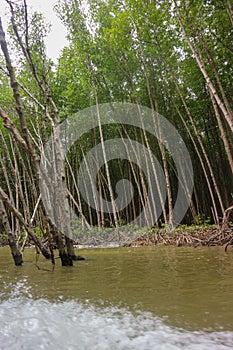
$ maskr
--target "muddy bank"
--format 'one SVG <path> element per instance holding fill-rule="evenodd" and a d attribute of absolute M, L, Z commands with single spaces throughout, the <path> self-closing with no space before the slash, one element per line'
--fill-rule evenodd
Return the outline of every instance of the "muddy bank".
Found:
<path fill-rule="evenodd" d="M 169 233 L 165 232 L 165 230 L 157 230 L 149 232 L 134 240 L 130 242 L 125 244 L 125 246 L 140 246 L 163 245 L 167 246 L 171 245 L 179 247 L 180 246 L 190 246 L 194 247 L 201 246 L 224 246 L 233 245 L 233 224 L 225 228 L 214 227 L 198 228 L 193 227 L 182 229 L 177 229 Z"/>
<path fill-rule="evenodd" d="M 184 246 L 196 247 L 199 246 L 225 246 L 225 250 L 229 246 L 233 246 L 233 222 L 226 227 L 221 228 L 216 226 L 201 227 L 193 226 L 182 228 L 178 228 L 168 233 L 165 229 L 152 229 L 144 234 L 138 235 L 134 238 L 130 239 L 129 238 L 118 241 L 111 235 L 100 237 L 101 234 L 93 236 L 89 239 L 74 242 L 74 248 L 110 248 L 123 246 L 124 247 L 150 246 L 161 245 L 167 246 L 171 245 L 179 247 Z M 0 247 L 4 247 L 8 245 L 8 240 L 4 238 L 5 239 L 0 240 Z M 33 248 L 34 244 L 30 241 L 25 244 L 25 247 L 29 247 Z M 55 244 L 53 249 L 56 249 Z"/>

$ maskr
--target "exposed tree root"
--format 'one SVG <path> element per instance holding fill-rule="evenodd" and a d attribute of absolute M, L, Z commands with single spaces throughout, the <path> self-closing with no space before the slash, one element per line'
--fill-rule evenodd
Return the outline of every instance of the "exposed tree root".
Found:
<path fill-rule="evenodd" d="M 225 250 L 226 251 L 228 246 L 233 244 L 233 225 L 228 224 L 228 226 L 223 229 L 215 228 L 210 227 L 210 228 L 197 229 L 177 230 L 170 233 L 167 233 L 163 231 L 159 231 L 145 234 L 140 237 L 136 239 L 126 243 L 125 246 L 139 246 L 162 245 L 167 246 L 171 245 L 178 246 L 190 246 L 194 247 L 201 246 L 221 246 L 226 245 Z"/>

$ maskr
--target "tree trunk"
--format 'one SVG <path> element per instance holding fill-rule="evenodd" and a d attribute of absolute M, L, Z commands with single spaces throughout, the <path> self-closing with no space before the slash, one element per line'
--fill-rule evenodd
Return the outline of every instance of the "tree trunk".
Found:
<path fill-rule="evenodd" d="M 73 266 L 73 260 L 71 254 L 70 256 L 66 248 L 60 232 L 52 225 L 51 224 L 51 228 L 50 228 L 52 236 L 56 244 L 57 248 L 59 252 L 59 256 L 61 260 L 62 266 Z M 72 248 L 70 248 L 70 253 L 72 250 Z"/>
<path fill-rule="evenodd" d="M 8 239 L 9 244 L 14 262 L 16 266 L 21 266 L 23 262 L 22 254 L 21 253 L 17 245 L 15 237 L 11 229 L 5 207 L 2 200 L 0 198 L 0 215 L 2 223 L 6 233 L 7 233 Z"/>

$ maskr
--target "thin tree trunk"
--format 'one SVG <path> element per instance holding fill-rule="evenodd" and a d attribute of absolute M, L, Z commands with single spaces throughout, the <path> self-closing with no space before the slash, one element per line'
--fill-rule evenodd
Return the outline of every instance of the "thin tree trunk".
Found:
<path fill-rule="evenodd" d="M 215 114 L 218 124 L 221 136 L 225 149 L 229 163 L 231 170 L 233 176 L 233 159 L 232 154 L 225 132 L 222 122 L 220 114 L 218 110 L 218 107 L 216 102 L 211 92 L 210 91 L 211 100 L 214 108 Z"/>
<path fill-rule="evenodd" d="M 199 48 L 197 47 L 195 48 L 188 36 L 186 32 L 185 26 L 184 26 L 179 8 L 177 4 L 176 0 L 174 0 L 176 10 L 179 23 L 182 30 L 184 36 L 192 52 L 201 71 L 206 81 L 206 83 L 211 93 L 215 99 L 225 118 L 232 132 L 233 132 L 233 114 L 228 112 L 226 107 L 219 96 L 207 72 L 202 55 Z"/>
<path fill-rule="evenodd" d="M 3 190 L 0 186 L 0 198 L 6 205 L 9 209 L 18 219 L 23 226 L 24 226 L 30 237 L 46 259 L 50 259 L 50 254 L 46 248 L 42 243 L 39 238 L 35 235 L 33 228 L 31 224 L 26 222 L 21 213 L 16 209 L 14 205 L 10 200 L 8 196 Z"/>
<path fill-rule="evenodd" d="M 109 169 L 106 153 L 104 141 L 103 132 L 101 122 L 101 118 L 99 110 L 98 97 L 96 89 L 95 91 L 96 99 L 97 115 L 99 128 L 101 144 L 103 154 L 104 162 L 106 169 L 106 173 L 109 190 L 110 194 L 110 198 L 112 206 L 113 215 L 114 219 L 114 223 L 118 233 L 119 230 L 119 226 L 118 222 L 117 209 L 115 203 L 114 195 L 112 187 Z"/>
<path fill-rule="evenodd" d="M 217 208 L 214 196 L 207 172 L 201 155 L 194 139 L 189 128 L 188 128 L 187 124 L 180 111 L 177 105 L 173 102 L 178 113 L 188 133 L 193 144 L 199 160 L 204 173 L 205 179 L 207 183 L 213 206 L 214 210 L 214 215 L 216 219 L 218 224 L 219 224 L 219 222 Z"/>
<path fill-rule="evenodd" d="M 233 27 L 233 8 L 231 0 L 223 0 L 223 2 L 226 8 L 227 13 L 229 17 L 232 27 Z"/>

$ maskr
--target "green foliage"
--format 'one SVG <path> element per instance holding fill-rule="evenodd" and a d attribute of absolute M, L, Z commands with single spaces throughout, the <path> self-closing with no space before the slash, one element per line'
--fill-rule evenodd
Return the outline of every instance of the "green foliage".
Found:
<path fill-rule="evenodd" d="M 45 236 L 46 232 L 46 230 L 41 228 L 40 226 L 36 226 L 34 229 L 34 231 L 37 237 L 41 238 L 42 240 Z"/>
<path fill-rule="evenodd" d="M 4 242 L 7 241 L 8 237 L 7 238 L 7 234 L 3 233 L 0 233 L 0 242 Z"/>
<path fill-rule="evenodd" d="M 118 222 L 119 226 L 124 226 L 126 224 L 126 220 L 124 219 L 120 219 Z"/>
<path fill-rule="evenodd" d="M 199 214 L 195 217 L 194 221 L 194 225 L 201 226 L 209 226 L 211 224 L 211 220 L 210 217 L 206 217 L 206 215 L 204 214 Z"/>

